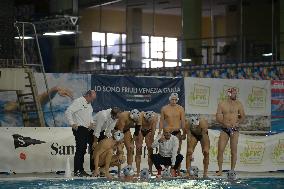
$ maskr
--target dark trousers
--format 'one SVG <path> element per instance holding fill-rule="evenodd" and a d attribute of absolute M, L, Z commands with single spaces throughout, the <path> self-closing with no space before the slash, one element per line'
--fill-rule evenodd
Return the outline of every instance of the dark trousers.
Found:
<path fill-rule="evenodd" d="M 106 130 L 104 130 L 100 132 L 100 137 L 99 135 L 98 142 L 99 142 L 104 139 L 106 138 L 105 131 Z"/>
<path fill-rule="evenodd" d="M 81 171 L 85 170 L 84 169 L 83 167 L 84 161 L 84 156 L 86 152 L 87 148 L 87 144 L 89 144 L 90 162 L 90 170 L 93 171 L 94 169 L 94 163 L 92 155 L 93 155 L 93 151 L 92 147 L 93 141 L 93 130 L 89 130 L 88 128 L 81 126 L 79 126 L 77 130 L 72 129 L 73 133 L 73 134 L 75 137 L 76 146 L 76 150 L 74 158 L 74 172 Z"/>
<path fill-rule="evenodd" d="M 151 158 L 153 163 L 155 166 L 157 170 L 162 170 L 161 164 L 162 165 L 166 166 L 170 166 L 172 165 L 171 161 L 171 157 L 164 157 L 159 154 L 152 154 Z M 174 167 L 175 170 L 178 169 L 178 168 L 181 163 L 183 159 L 183 156 L 180 154 L 179 153 L 176 157 L 176 161 Z"/>

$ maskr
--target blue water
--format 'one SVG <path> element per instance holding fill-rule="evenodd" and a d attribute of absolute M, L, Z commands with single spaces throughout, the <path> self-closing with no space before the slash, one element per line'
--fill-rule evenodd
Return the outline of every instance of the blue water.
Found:
<path fill-rule="evenodd" d="M 44 188 L 52 189 L 59 188 L 70 189 L 74 188 L 79 189 L 95 188 L 102 189 L 135 189 L 139 188 L 152 189 L 173 189 L 177 188 L 184 189 L 199 189 L 204 188 L 211 189 L 215 188 L 222 189 L 265 189 L 270 188 L 277 189 L 284 188 L 284 178 L 251 178 L 249 179 L 240 179 L 233 181 L 229 181 L 225 179 L 191 180 L 183 179 L 161 180 L 159 181 L 152 179 L 146 182 L 145 181 L 133 182 L 110 181 L 103 179 L 93 179 L 87 180 L 83 179 L 67 180 L 43 180 L 21 181 L 0 181 L 0 189 L 8 188 L 15 189 L 13 188 L 24 189 L 28 188 L 41 189 L 46 189 Z"/>

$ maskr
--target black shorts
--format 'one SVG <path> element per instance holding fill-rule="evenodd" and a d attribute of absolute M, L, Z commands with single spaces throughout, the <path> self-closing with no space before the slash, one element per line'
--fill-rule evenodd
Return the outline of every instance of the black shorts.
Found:
<path fill-rule="evenodd" d="M 151 129 L 141 129 L 141 134 L 142 132 L 143 137 L 146 137 L 148 133 L 149 133 L 153 130 Z"/>
<path fill-rule="evenodd" d="M 174 130 L 176 131 L 172 131 L 171 134 L 175 136 L 181 133 L 181 131 L 179 130 Z"/>
<path fill-rule="evenodd" d="M 238 132 L 240 130 L 237 128 L 222 128 L 223 131 L 230 137 L 234 132 Z"/>

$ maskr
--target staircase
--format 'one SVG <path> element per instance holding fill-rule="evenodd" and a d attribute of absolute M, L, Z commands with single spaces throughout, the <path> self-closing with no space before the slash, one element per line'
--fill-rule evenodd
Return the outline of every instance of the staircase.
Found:
<path fill-rule="evenodd" d="M 16 22 L 15 25 L 19 37 L 18 42 L 21 47 L 17 49 L 22 51 L 18 53 L 21 57 L 21 64 L 17 66 L 23 68 L 26 74 L 25 77 L 25 90 L 20 90 L 16 91 L 18 102 L 18 109 L 21 110 L 24 127 L 45 127 L 45 122 L 41 102 L 41 98 L 38 91 L 35 79 L 34 73 L 42 73 L 45 83 L 45 87 L 48 94 L 49 90 L 42 59 L 39 44 L 35 26 L 34 24 L 27 22 Z M 49 100 L 50 108 L 53 118 L 54 122 L 54 126 L 56 126 L 52 108 L 52 103 L 49 95 Z M 31 35 L 35 39 L 29 40 L 24 39 L 26 32 L 30 32 L 26 35 Z"/>
<path fill-rule="evenodd" d="M 18 100 L 19 110 L 21 111 L 22 115 L 23 123 L 25 127 L 45 127 L 45 123 L 44 116 L 42 110 L 40 99 L 38 95 L 37 87 L 36 84 L 33 71 L 29 68 L 24 68 L 26 73 L 25 80 L 25 90 L 17 91 L 16 92 Z"/>

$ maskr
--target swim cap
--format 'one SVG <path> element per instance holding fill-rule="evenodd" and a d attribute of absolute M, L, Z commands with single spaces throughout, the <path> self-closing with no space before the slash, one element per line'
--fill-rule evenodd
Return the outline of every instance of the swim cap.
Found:
<path fill-rule="evenodd" d="M 232 96 L 233 91 L 234 92 L 237 92 L 237 89 L 233 87 L 228 89 L 227 90 L 227 94 L 228 96 Z"/>
<path fill-rule="evenodd" d="M 143 179 L 149 179 L 151 177 L 149 173 L 149 170 L 147 168 L 143 168 L 141 172 L 140 173 L 140 177 Z"/>
<path fill-rule="evenodd" d="M 233 170 L 231 170 L 227 172 L 227 179 L 231 180 L 235 180 L 236 178 L 236 172 Z"/>
<path fill-rule="evenodd" d="M 170 169 L 166 168 L 168 169 L 163 170 L 162 173 L 162 177 L 171 177 L 171 174 Z"/>
<path fill-rule="evenodd" d="M 124 138 L 124 134 L 119 130 L 118 130 L 114 132 L 113 136 L 116 141 L 120 141 Z"/>
<path fill-rule="evenodd" d="M 147 111 L 146 113 L 145 111 L 144 117 L 148 122 L 151 121 L 152 117 L 154 117 L 154 112 L 152 111 Z"/>
<path fill-rule="evenodd" d="M 192 114 L 189 119 L 190 124 L 195 125 L 199 125 L 200 121 L 199 122 L 199 118 L 197 114 Z"/>
<path fill-rule="evenodd" d="M 124 175 L 127 176 L 133 176 L 134 175 L 134 171 L 131 165 L 127 165 L 127 166 L 122 169 L 124 170 L 122 170 Z"/>
<path fill-rule="evenodd" d="M 198 174 L 199 170 L 197 166 L 191 166 L 189 169 L 189 171 L 190 175 L 198 177 Z"/>
<path fill-rule="evenodd" d="M 130 115 L 131 119 L 135 120 L 133 121 L 138 121 L 140 117 L 140 112 L 136 109 L 134 109 L 130 111 Z"/>
<path fill-rule="evenodd" d="M 178 99 L 179 101 L 178 94 L 176 93 L 171 93 L 170 98 L 169 96 L 169 100 L 172 100 L 172 98 L 176 98 L 178 102 Z"/>

